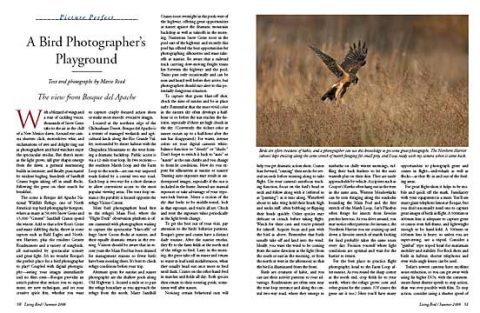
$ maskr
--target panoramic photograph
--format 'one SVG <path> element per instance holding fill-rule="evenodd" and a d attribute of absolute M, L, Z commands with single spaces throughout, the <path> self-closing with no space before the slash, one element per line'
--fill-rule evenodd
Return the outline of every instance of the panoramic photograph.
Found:
<path fill-rule="evenodd" d="M 371 16 L 279 15 L 257 15 L 256 64 L 257 87 L 256 100 L 257 146 L 263 147 L 468 147 L 468 16 L 460 15 Z"/>

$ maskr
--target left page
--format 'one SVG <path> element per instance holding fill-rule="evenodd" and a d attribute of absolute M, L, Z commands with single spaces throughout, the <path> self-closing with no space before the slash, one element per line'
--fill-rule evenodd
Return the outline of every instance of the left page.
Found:
<path fill-rule="evenodd" d="M 0 167 L 2 197 L 0 278 L 0 312 L 222 312 L 478 312 L 478 185 L 480 174 L 474 160 L 478 152 L 478 88 L 474 88 L 480 47 L 475 35 L 480 28 L 477 2 L 468 0 L 415 1 L 415 5 L 404 1 L 346 0 L 341 2 L 269 0 L 243 2 L 178 0 L 169 1 L 21 1 L 0 3 L 2 32 L 0 65 L 2 149 Z M 432 230 L 426 205 L 417 205 L 427 191 L 456 201 L 438 211 L 445 224 Z M 330 66 L 349 51 L 362 57 L 362 70 L 348 78 Z M 443 244 L 448 236 L 453 244 L 469 243 L 463 251 L 448 251 Z M 438 170 L 451 169 L 451 176 L 427 177 Z M 436 246 L 443 254 L 426 254 L 420 249 Z M 335 75 L 343 85 L 332 93 Z M 415 264 L 401 273 L 402 262 Z M 420 126 L 430 126 L 429 137 Z M 462 254 L 452 259 L 450 252 Z"/>

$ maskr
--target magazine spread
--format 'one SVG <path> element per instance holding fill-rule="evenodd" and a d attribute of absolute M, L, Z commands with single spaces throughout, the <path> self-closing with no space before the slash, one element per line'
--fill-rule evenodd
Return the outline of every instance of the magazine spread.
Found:
<path fill-rule="evenodd" d="M 480 173 L 474 161 L 479 152 L 476 102 L 479 98 L 474 69 L 478 66 L 479 42 L 474 35 L 480 28 L 475 0 L 406 3 L 401 1 L 328 3 L 323 1 L 254 1 L 247 3 L 177 1 L 170 3 L 137 2 L 41 1 L 2 3 L 2 134 L 2 193 L 3 197 L 1 283 L 1 312 L 132 312 L 283 312 L 300 311 L 349 312 L 478 312 L 478 186 Z"/>

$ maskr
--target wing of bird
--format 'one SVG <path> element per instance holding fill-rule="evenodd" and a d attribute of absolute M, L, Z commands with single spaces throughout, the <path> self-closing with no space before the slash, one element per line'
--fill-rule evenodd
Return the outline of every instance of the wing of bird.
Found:
<path fill-rule="evenodd" d="M 342 77 L 344 73 L 342 69 L 333 58 L 323 52 L 319 49 L 311 45 L 308 46 L 322 59 L 322 60 L 325 64 L 331 71 L 333 73 L 339 78 L 341 78 Z"/>
<path fill-rule="evenodd" d="M 344 60 L 340 66 L 348 73 L 356 74 L 361 67 L 366 64 L 366 59 L 368 50 L 364 41 L 363 46 L 360 40 L 358 46 L 354 43 L 350 48 Z"/>

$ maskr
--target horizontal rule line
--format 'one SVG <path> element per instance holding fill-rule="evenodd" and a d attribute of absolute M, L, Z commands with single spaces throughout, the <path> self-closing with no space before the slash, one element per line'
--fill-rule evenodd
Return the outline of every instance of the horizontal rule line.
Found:
<path fill-rule="evenodd" d="M 100 70 L 72 70 L 72 73 L 101 73 L 104 71 Z"/>

